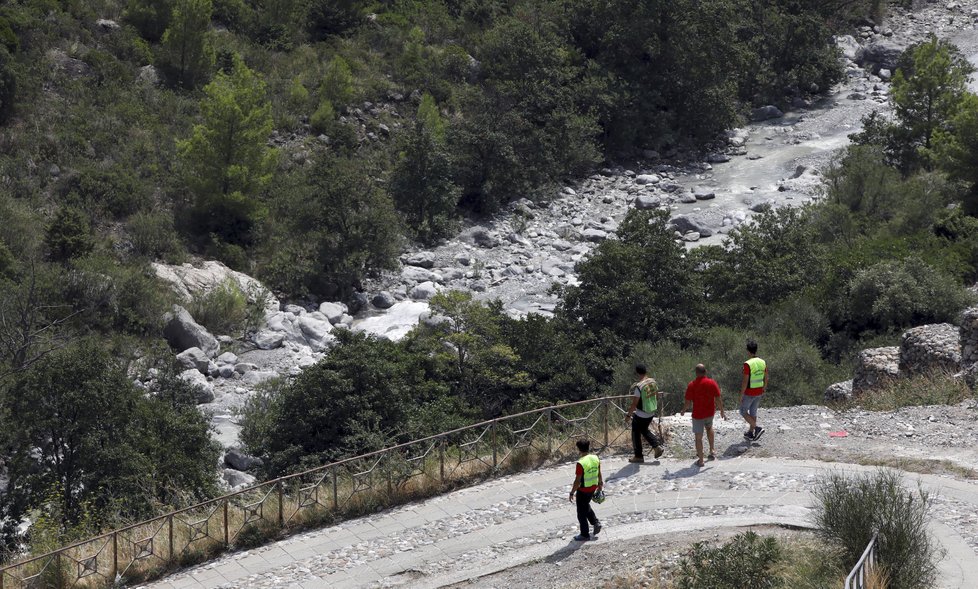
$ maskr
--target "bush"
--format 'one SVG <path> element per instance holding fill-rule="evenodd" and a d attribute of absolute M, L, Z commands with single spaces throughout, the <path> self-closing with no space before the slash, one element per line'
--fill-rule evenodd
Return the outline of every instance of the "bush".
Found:
<path fill-rule="evenodd" d="M 196 295 L 189 304 L 188 310 L 195 319 L 213 333 L 237 335 L 257 328 L 264 314 L 265 297 L 258 293 L 249 302 L 249 297 L 233 279 L 229 279 L 205 293 Z"/>
<path fill-rule="evenodd" d="M 6 121 L 12 115 L 17 91 L 17 82 L 13 67 L 13 59 L 5 49 L 0 46 L 0 124 Z"/>
<path fill-rule="evenodd" d="M 326 133 L 336 126 L 337 127 L 335 110 L 332 103 L 328 100 L 323 100 L 322 102 L 310 118 L 310 123 L 314 131 L 321 133 Z"/>
<path fill-rule="evenodd" d="M 703 542 L 696 543 L 692 546 L 691 553 L 679 562 L 677 589 L 715 589 L 721 587 L 733 589 L 771 589 L 783 586 L 773 569 L 782 556 L 782 550 L 777 540 L 772 537 L 762 537 L 752 531 L 748 531 L 738 535 L 724 545 L 715 547 Z"/>
<path fill-rule="evenodd" d="M 845 567 L 850 570 L 858 560 L 874 534 L 878 533 L 878 559 L 883 570 L 891 581 L 890 589 L 919 589 L 932 587 L 937 579 L 937 564 L 943 557 L 942 551 L 929 535 L 927 528 L 928 513 L 931 501 L 929 494 L 921 489 L 911 492 L 904 488 L 897 473 L 887 470 L 880 470 L 874 473 L 862 475 L 848 475 L 836 472 L 824 475 L 816 482 L 813 492 L 815 499 L 813 514 L 820 536 L 840 547 Z"/>
<path fill-rule="evenodd" d="M 95 248 L 95 238 L 90 226 L 88 216 L 74 207 L 62 207 L 46 230 L 45 242 L 50 260 L 62 262 L 87 255 Z"/>
<path fill-rule="evenodd" d="M 127 228 L 135 254 L 152 260 L 161 259 L 168 262 L 179 262 L 183 256 L 183 248 L 175 229 L 171 215 L 164 212 L 145 212 L 134 215 L 128 220 Z"/>

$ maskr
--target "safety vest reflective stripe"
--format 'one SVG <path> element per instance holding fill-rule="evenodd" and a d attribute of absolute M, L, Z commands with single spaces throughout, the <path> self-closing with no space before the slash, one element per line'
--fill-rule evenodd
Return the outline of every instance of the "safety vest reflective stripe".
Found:
<path fill-rule="evenodd" d="M 583 457 L 577 461 L 582 466 L 583 472 L 583 476 L 582 487 L 592 487 L 597 485 L 599 481 L 599 477 L 600 461 L 596 455 L 591 454 Z"/>
<path fill-rule="evenodd" d="M 760 358 L 755 357 L 747 360 L 746 362 L 750 369 L 749 389 L 763 388 L 766 366 L 766 362 Z"/>

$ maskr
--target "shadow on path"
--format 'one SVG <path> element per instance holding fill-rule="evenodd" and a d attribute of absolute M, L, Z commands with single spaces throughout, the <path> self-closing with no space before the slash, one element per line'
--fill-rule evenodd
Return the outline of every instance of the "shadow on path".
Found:
<path fill-rule="evenodd" d="M 571 556 L 584 545 L 589 542 L 582 542 L 571 540 L 568 545 L 559 549 L 549 556 L 545 558 L 545 562 L 552 564 L 559 563 Z"/>
<path fill-rule="evenodd" d="M 682 478 L 687 478 L 695 476 L 701 473 L 705 467 L 699 467 L 694 464 L 676 471 L 667 471 L 662 475 L 663 480 L 668 480 Z"/>
<path fill-rule="evenodd" d="M 640 464 L 630 463 L 627 464 L 616 472 L 612 474 L 605 479 L 605 484 L 619 479 L 623 479 L 638 473 Z"/>

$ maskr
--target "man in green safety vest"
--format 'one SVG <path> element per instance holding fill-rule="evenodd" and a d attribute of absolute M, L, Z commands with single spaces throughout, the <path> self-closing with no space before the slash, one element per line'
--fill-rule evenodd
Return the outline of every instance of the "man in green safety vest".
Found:
<path fill-rule="evenodd" d="M 574 541 L 586 541 L 592 539 L 589 527 L 589 523 L 593 525 L 594 536 L 600 533 L 602 526 L 590 505 L 595 492 L 603 487 L 603 478 L 600 467 L 600 459 L 595 455 L 590 453 L 590 442 L 586 439 L 582 439 L 575 442 L 581 456 L 576 464 L 576 474 L 569 500 L 574 503 L 576 495 L 577 515 L 580 525 L 580 534 L 574 537 Z"/>
<path fill-rule="evenodd" d="M 757 441 L 763 433 L 764 429 L 757 425 L 757 412 L 761 397 L 764 393 L 768 385 L 768 370 L 765 361 L 757 356 L 757 343 L 751 340 L 747 342 L 748 359 L 743 366 L 743 375 L 741 391 L 740 413 L 751 428 L 743 436 L 750 441 Z"/>
<path fill-rule="evenodd" d="M 662 441 L 650 432 L 649 428 L 657 412 L 660 419 L 660 430 L 662 413 L 660 404 L 662 393 L 658 388 L 655 380 L 648 376 L 646 366 L 638 363 L 635 367 L 635 374 L 639 380 L 631 385 L 630 392 L 632 399 L 632 403 L 625 417 L 626 424 L 631 420 L 631 431 L 633 447 L 633 455 L 628 461 L 634 463 L 644 463 L 644 456 L 642 442 L 643 436 L 653 449 L 654 458 L 658 459 L 663 453 Z"/>

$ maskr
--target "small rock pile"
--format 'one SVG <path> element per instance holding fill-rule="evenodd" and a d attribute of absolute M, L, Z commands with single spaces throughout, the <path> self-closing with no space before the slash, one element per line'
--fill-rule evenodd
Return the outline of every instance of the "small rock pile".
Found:
<path fill-rule="evenodd" d="M 935 370 L 958 371 L 961 363 L 961 340 L 959 330 L 956 326 L 946 323 L 921 326 L 913 328 L 904 333 L 901 339 L 900 352 L 900 370 L 908 374 L 915 374 Z"/>
<path fill-rule="evenodd" d="M 876 387 L 890 380 L 901 376 L 900 367 L 900 347 L 893 346 L 863 350 L 858 356 L 851 387 L 853 394 L 858 394 Z"/>

